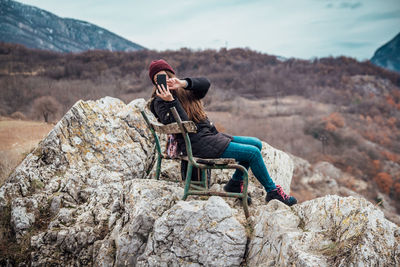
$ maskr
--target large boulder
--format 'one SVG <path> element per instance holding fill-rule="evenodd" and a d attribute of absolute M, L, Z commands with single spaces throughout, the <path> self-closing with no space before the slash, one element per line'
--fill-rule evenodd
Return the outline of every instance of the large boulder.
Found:
<path fill-rule="evenodd" d="M 383 213 L 369 202 L 362 198 L 331 196 L 327 196 L 305 202 L 295 206 L 289 207 L 276 200 L 265 206 L 258 207 L 255 219 L 254 236 L 250 242 L 247 263 L 251 266 L 397 266 L 400 262 L 400 228 L 396 225 L 384 218 Z"/>
<path fill-rule="evenodd" d="M 161 181 L 149 180 L 154 173 L 155 153 L 153 139 L 140 113 L 140 109 L 146 109 L 150 118 L 154 119 L 143 99 L 137 99 L 126 105 L 118 99 L 107 97 L 96 101 L 78 101 L 16 169 L 0 189 L 0 208 L 3 216 L 0 225 L 10 229 L 0 229 L 1 242 L 14 242 L 15 255 L 0 263 L 30 262 L 32 266 L 51 265 L 135 265 L 138 257 L 145 252 L 153 258 L 160 257 L 159 250 L 151 251 L 147 241 L 151 234 L 151 243 L 157 242 L 158 234 L 152 227 L 159 217 L 167 218 L 176 212 L 184 215 L 179 219 L 181 224 L 191 225 L 194 217 L 205 223 L 198 225 L 203 230 L 195 233 L 188 232 L 187 239 L 179 241 L 181 249 L 199 263 L 221 265 L 224 261 L 236 266 L 242 261 L 247 240 L 243 226 L 234 218 L 245 219 L 240 204 L 231 199 L 226 202 L 221 198 L 212 198 L 207 202 L 201 201 L 176 203 L 183 195 L 182 184 L 168 181 L 180 180 L 179 161 L 163 161 L 161 176 Z M 292 163 L 284 153 L 264 144 L 266 159 L 272 167 L 271 172 L 289 191 Z M 212 180 L 216 186 L 227 181 L 234 171 L 214 171 Z M 198 252 L 184 246 L 203 239 L 206 235 L 209 243 L 206 247 L 198 247 Z M 253 177 L 250 187 L 259 192 L 263 203 L 264 191 Z M 205 257 L 201 252 L 213 245 L 214 249 L 207 253 L 215 256 Z M 171 254 L 170 262 L 180 262 L 180 258 Z M 202 207 L 191 211 L 187 210 L 188 205 Z M 170 231 L 177 231 L 175 225 L 168 224 Z M 209 224 L 216 228 L 212 231 L 207 231 Z M 151 264 L 142 260 L 140 264 Z M 162 225 L 163 219 L 156 225 Z"/>
<path fill-rule="evenodd" d="M 65 266 L 201 266 L 278 265 L 325 266 L 350 263 L 354 265 L 396 265 L 399 261 L 399 228 L 384 219 L 382 213 L 365 200 L 356 198 L 341 198 L 333 196 L 312 200 L 290 208 L 275 200 L 265 204 L 265 190 L 250 172 L 249 190 L 252 194 L 253 204 L 250 208 L 251 217 L 246 220 L 240 202 L 232 198 L 190 196 L 187 201 L 180 201 L 183 193 L 179 167 L 179 161 L 163 161 L 160 181 L 153 180 L 155 152 L 152 136 L 140 114 L 140 109 L 147 108 L 144 99 L 137 99 L 126 105 L 118 99 L 107 97 L 96 101 L 78 101 L 54 128 L 23 161 L 0 189 L 0 265 Z M 285 191 L 289 193 L 294 165 L 289 155 L 264 143 L 262 153 L 267 167 L 275 182 L 282 185 Z M 325 176 L 330 176 L 331 188 L 336 188 L 337 170 L 322 163 L 317 176 L 311 175 L 309 183 L 325 184 Z M 213 170 L 212 188 L 219 191 L 233 174 L 233 170 Z M 155 119 L 148 110 L 150 118 Z"/>
<path fill-rule="evenodd" d="M 145 253 L 141 257 L 137 266 L 239 266 L 244 257 L 247 239 L 246 234 L 245 227 L 234 217 L 235 213 L 221 197 L 214 196 L 205 201 L 189 201 L 191 202 L 180 201 L 156 221 L 154 225 L 154 231 L 147 245 Z"/>
<path fill-rule="evenodd" d="M 112 245 L 120 259 L 134 261 L 134 257 L 126 256 L 133 251 L 143 249 L 146 242 L 146 237 L 151 230 L 154 220 L 173 205 L 182 196 L 182 189 L 174 184 L 144 180 L 154 163 L 154 147 L 150 134 L 141 116 L 139 108 L 144 108 L 145 102 L 142 98 L 126 105 L 118 99 L 107 97 L 96 101 L 78 101 L 65 115 L 50 132 L 16 169 L 0 189 L 0 207 L 3 218 L 10 218 L 2 224 L 9 226 L 13 237 L 8 240 L 17 242 L 23 251 L 31 251 L 32 265 L 55 264 L 90 264 L 105 256 L 102 252 L 107 243 Z"/>

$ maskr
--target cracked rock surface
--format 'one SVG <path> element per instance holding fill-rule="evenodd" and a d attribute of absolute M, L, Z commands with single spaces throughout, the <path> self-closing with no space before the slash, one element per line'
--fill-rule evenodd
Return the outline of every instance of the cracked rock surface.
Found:
<path fill-rule="evenodd" d="M 254 236 L 250 242 L 247 260 L 249 266 L 398 266 L 400 262 L 400 228 L 385 218 L 382 212 L 365 199 L 359 198 L 329 195 L 296 205 L 291 208 L 275 200 L 265 206 L 258 207 L 255 219 Z"/>
<path fill-rule="evenodd" d="M 144 254 L 140 258 L 137 266 L 239 266 L 244 256 L 247 239 L 244 226 L 240 224 L 234 216 L 234 212 L 221 197 L 213 196 L 206 201 L 180 201 L 155 221 L 153 233 L 146 247 Z"/>

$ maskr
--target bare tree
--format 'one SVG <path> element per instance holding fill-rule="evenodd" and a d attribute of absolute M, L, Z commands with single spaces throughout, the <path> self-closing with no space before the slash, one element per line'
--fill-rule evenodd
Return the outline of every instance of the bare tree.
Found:
<path fill-rule="evenodd" d="M 33 109 L 34 113 L 38 116 L 43 116 L 45 122 L 49 122 L 49 115 L 54 114 L 56 114 L 61 106 L 60 104 L 54 97 L 50 96 L 43 96 L 36 98 L 33 103 Z"/>

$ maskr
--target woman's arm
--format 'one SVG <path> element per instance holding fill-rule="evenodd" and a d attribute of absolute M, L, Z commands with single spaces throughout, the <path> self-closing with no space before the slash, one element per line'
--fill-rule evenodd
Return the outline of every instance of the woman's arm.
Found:
<path fill-rule="evenodd" d="M 208 79 L 203 77 L 198 77 L 200 78 L 184 78 L 186 79 L 170 78 L 167 82 L 168 88 L 171 90 L 176 90 L 180 88 L 184 88 L 184 89 L 189 91 L 193 94 L 195 98 L 200 99 L 204 98 L 207 93 L 210 86 L 210 83 Z"/>
<path fill-rule="evenodd" d="M 188 90 L 192 92 L 194 96 L 198 99 L 200 99 L 204 98 L 207 93 L 210 86 L 210 83 L 208 79 L 204 77 L 199 77 L 201 78 L 187 78 L 183 79 L 186 80 L 188 84 L 185 90 Z"/>

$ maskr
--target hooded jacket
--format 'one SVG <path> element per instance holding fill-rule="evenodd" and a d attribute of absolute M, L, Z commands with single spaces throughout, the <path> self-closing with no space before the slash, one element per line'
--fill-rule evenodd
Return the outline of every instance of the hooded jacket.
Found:
<path fill-rule="evenodd" d="M 197 129 L 197 133 L 190 133 L 189 137 L 191 141 L 193 156 L 203 158 L 219 158 L 225 150 L 233 138 L 229 135 L 218 132 L 215 126 L 207 118 L 199 123 L 195 122 Z M 169 108 L 175 107 L 182 121 L 189 121 L 190 119 L 176 95 L 174 95 L 174 91 L 171 92 L 174 96 L 174 101 L 165 101 L 157 96 L 153 100 L 150 105 L 150 109 L 159 121 L 164 124 L 176 122 Z M 203 99 L 207 93 L 210 86 L 208 79 L 202 77 L 200 78 L 185 78 L 189 85 L 184 89 L 190 91 L 196 99 Z M 176 135 L 179 149 L 182 153 L 186 155 L 186 149 L 184 140 L 182 134 Z"/>

